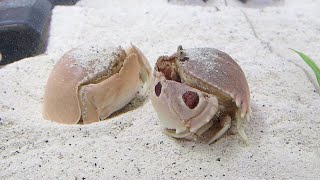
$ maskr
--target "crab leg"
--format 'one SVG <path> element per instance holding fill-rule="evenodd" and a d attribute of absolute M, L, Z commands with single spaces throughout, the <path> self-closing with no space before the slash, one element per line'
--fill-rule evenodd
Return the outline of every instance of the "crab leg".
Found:
<path fill-rule="evenodd" d="M 209 140 L 208 144 L 210 144 L 218 139 L 223 136 L 226 132 L 231 126 L 231 117 L 227 115 L 228 116 L 223 117 L 220 122 L 222 126 L 222 128 Z"/>
<path fill-rule="evenodd" d="M 213 125 L 213 121 L 211 119 L 209 122 L 196 131 L 196 133 L 199 137 L 201 135 L 206 131 Z"/>

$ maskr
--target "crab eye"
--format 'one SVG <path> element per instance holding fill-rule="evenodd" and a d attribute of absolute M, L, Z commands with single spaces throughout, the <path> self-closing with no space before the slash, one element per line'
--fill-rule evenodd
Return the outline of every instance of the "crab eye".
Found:
<path fill-rule="evenodd" d="M 182 97 L 184 102 L 190 109 L 193 109 L 198 105 L 199 101 L 199 97 L 197 93 L 192 91 L 188 91 L 184 93 Z"/>
<path fill-rule="evenodd" d="M 162 86 L 160 82 L 158 82 L 158 83 L 155 87 L 155 94 L 159 97 L 161 93 Z"/>

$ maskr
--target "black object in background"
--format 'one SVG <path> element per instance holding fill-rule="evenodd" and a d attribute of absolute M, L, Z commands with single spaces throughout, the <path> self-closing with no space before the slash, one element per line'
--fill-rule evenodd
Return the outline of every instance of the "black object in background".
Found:
<path fill-rule="evenodd" d="M 47 34 L 51 16 L 51 11 L 52 7 L 51 3 L 47 0 L 0 0 L 0 51 L 2 58 L 0 61 L 0 65 L 4 65 L 21 59 L 27 57 L 40 53 L 45 50 L 46 44 Z"/>
<path fill-rule="evenodd" d="M 75 3 L 79 0 L 51 0 L 49 1 L 53 4 L 51 5 L 72 5 L 77 4 Z"/>

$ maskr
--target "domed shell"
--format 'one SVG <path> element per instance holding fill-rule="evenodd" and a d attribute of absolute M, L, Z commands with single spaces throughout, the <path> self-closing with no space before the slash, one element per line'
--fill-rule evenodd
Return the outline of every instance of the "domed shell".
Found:
<path fill-rule="evenodd" d="M 108 47 L 84 45 L 76 48 L 66 53 L 55 65 L 48 79 L 45 90 L 43 110 L 43 118 L 55 121 L 59 123 L 70 124 L 77 124 L 82 118 L 85 123 L 91 123 L 99 120 L 98 114 L 102 111 L 106 114 L 110 114 L 111 109 L 119 108 L 126 104 L 135 93 L 139 86 L 139 73 L 147 85 L 148 84 L 151 69 L 146 59 L 139 49 L 132 44 L 127 48 L 117 47 Z M 95 98 L 97 104 L 101 105 L 106 104 L 98 97 L 104 97 L 107 101 L 109 96 L 117 104 L 111 107 L 97 107 L 90 103 L 90 99 Z M 85 120 L 81 116 L 87 112 L 91 114 L 95 114 L 96 118 Z M 122 74 L 135 74 L 135 76 L 127 77 L 120 79 Z M 91 88 L 89 93 L 82 91 L 82 87 L 87 87 Z M 115 90 L 116 87 L 123 87 L 123 90 Z M 103 89 L 108 89 L 112 91 L 104 93 Z M 129 88 L 134 92 L 126 93 Z M 123 68 L 124 64 L 131 67 Z M 89 99 L 82 100 L 83 96 Z M 117 91 L 114 96 L 112 95 L 114 91 Z M 91 94 L 95 92 L 100 94 Z M 126 83 L 123 85 L 118 83 Z"/>
<path fill-rule="evenodd" d="M 195 87 L 207 93 L 212 94 L 216 94 L 220 102 L 221 101 L 226 101 L 230 99 L 230 98 L 234 100 L 239 108 L 241 108 L 241 116 L 244 116 L 250 109 L 249 105 L 250 99 L 249 88 L 244 74 L 240 66 L 227 54 L 223 52 L 213 48 L 201 48 L 183 49 L 179 46 L 177 54 L 173 55 L 177 57 L 176 61 L 177 71 L 178 71 L 182 81 L 186 84 L 192 87 Z"/>

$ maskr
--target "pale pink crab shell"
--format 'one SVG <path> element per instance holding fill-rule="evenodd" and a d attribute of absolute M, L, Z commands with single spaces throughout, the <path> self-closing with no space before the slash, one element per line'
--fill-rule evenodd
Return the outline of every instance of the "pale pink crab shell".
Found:
<path fill-rule="evenodd" d="M 165 100 L 169 98 L 157 97 L 154 89 L 158 82 L 173 81 L 171 80 L 166 80 L 165 75 L 161 72 L 158 71 L 157 66 L 163 57 L 159 58 L 155 68 L 153 85 L 152 86 L 151 97 L 152 103 L 159 117 L 160 121 L 167 129 L 176 129 L 176 134 L 189 132 L 193 133 L 204 126 L 208 123 L 208 119 L 212 119 L 215 115 L 219 113 L 220 107 L 216 107 L 222 102 L 233 101 L 236 107 L 237 107 L 234 113 L 237 121 L 237 126 L 240 136 L 247 140 L 246 136 L 240 124 L 245 120 L 249 120 L 250 116 L 250 95 L 248 83 L 240 66 L 227 54 L 218 50 L 211 48 L 203 48 L 183 49 L 179 46 L 178 52 L 169 57 L 164 56 L 167 61 L 168 62 L 172 63 L 173 68 L 179 76 L 179 79 L 184 86 L 179 86 L 185 91 L 191 88 L 200 95 L 203 93 L 211 95 L 217 98 L 218 102 L 213 101 L 213 104 L 207 103 L 207 106 L 211 106 L 211 112 L 207 112 L 205 116 L 199 116 L 195 112 L 194 115 L 197 119 L 197 126 L 187 126 L 184 119 L 183 121 L 181 116 L 177 116 L 178 112 L 174 112 L 169 108 L 175 105 L 171 103 L 181 103 Z M 167 87 L 163 91 L 182 91 L 177 89 L 177 86 L 166 85 Z M 180 112 L 180 114 L 185 113 L 192 110 L 185 109 L 184 112 Z M 206 126 L 205 130 L 209 128 Z M 198 103 L 201 105 L 201 101 Z M 167 92 L 162 93 L 167 94 Z"/>
<path fill-rule="evenodd" d="M 82 119 L 85 124 L 97 122 L 101 119 L 105 118 L 115 111 L 120 109 L 133 99 L 136 93 L 140 90 L 141 80 L 147 88 L 150 84 L 150 80 L 151 68 L 146 58 L 138 48 L 131 44 L 125 48 L 119 47 L 107 47 L 84 45 L 78 47 L 66 53 L 55 65 L 48 79 L 45 90 L 43 110 L 43 118 L 65 124 L 76 124 Z M 87 98 L 92 98 L 91 102 L 81 99 L 82 95 L 86 95 Z M 86 92 L 82 92 L 82 87 L 86 87 Z M 95 106 L 90 103 L 95 100 Z M 84 118 L 83 115 L 91 117 L 89 118 Z M 104 107 L 99 107 L 100 104 Z"/>

